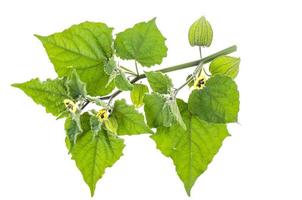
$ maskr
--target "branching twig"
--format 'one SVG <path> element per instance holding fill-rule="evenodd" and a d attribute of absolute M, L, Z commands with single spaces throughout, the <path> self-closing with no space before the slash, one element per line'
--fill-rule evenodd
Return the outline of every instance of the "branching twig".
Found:
<path fill-rule="evenodd" d="M 173 66 L 157 70 L 154 71 L 159 72 L 166 73 L 183 69 L 196 66 L 197 65 L 202 62 L 204 64 L 205 64 L 220 56 L 226 55 L 234 52 L 237 50 L 237 46 L 234 45 L 225 49 L 215 53 L 209 56 L 202 58 L 204 59 L 199 59 L 194 61 L 185 63 L 178 65 Z M 121 93 L 123 91 L 119 90 L 118 90 L 111 94 L 111 95 L 100 97 L 100 100 L 108 100 L 112 101 L 114 97 L 115 97 Z M 146 78 L 146 75 L 144 74 L 140 74 L 130 81 L 132 83 L 134 83 L 141 79 Z M 89 103 L 88 99 L 81 108 L 84 109 Z M 185 86 L 181 86 L 181 88 L 183 87 Z"/>

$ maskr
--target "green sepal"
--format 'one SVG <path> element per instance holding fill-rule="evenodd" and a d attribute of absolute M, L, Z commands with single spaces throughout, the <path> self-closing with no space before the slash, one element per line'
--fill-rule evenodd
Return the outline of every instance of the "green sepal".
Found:
<path fill-rule="evenodd" d="M 191 79 L 192 79 L 190 82 L 187 83 L 189 84 L 187 84 L 189 88 L 193 87 L 194 85 L 194 78 L 193 80 L 192 75 L 191 74 L 187 76 L 186 81 L 190 81 L 188 80 Z"/>
<path fill-rule="evenodd" d="M 144 103 L 143 101 L 145 94 L 149 92 L 149 90 L 147 86 L 143 84 L 133 84 L 134 87 L 133 88 L 130 93 L 130 95 L 132 102 L 135 106 L 136 108 L 141 107 Z"/>
<path fill-rule="evenodd" d="M 240 58 L 233 57 L 229 56 L 221 56 L 215 59 L 210 63 L 209 70 L 210 71 L 212 75 L 222 74 L 223 75 L 228 76 L 234 79 L 237 75 L 239 71 Z"/>
<path fill-rule="evenodd" d="M 109 119 L 105 120 L 104 121 L 105 129 L 110 132 L 116 134 L 117 134 L 118 127 L 118 123 L 115 117 L 113 116 L 109 116 Z"/>
<path fill-rule="evenodd" d="M 189 35 L 188 33 L 189 41 L 191 46 L 197 46 L 208 47 L 211 45 L 213 37 L 213 32 L 212 28 L 210 24 L 206 19 L 205 17 L 200 17 L 199 19 L 194 22 L 191 26 L 189 30 Z"/>

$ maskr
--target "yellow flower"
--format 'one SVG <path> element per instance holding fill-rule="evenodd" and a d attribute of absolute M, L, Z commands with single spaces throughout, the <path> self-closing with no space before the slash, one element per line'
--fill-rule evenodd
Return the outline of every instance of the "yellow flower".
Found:
<path fill-rule="evenodd" d="M 205 86 L 206 82 L 208 78 L 206 74 L 202 71 L 199 77 L 195 80 L 194 85 L 194 89 L 203 89 Z"/>
<path fill-rule="evenodd" d="M 69 112 L 75 113 L 77 111 L 77 107 L 75 103 L 71 100 L 69 99 L 65 99 L 64 102 L 65 107 L 69 110 L 67 111 L 71 111 Z"/>
<path fill-rule="evenodd" d="M 103 122 L 103 121 L 108 119 L 109 115 L 107 110 L 106 109 L 102 109 L 100 110 L 99 110 L 96 116 L 98 117 L 101 122 Z"/>

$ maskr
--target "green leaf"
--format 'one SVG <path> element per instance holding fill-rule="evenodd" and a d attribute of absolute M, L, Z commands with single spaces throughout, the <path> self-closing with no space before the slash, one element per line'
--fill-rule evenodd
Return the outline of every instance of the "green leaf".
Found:
<path fill-rule="evenodd" d="M 86 84 L 80 80 L 80 79 L 76 71 L 77 70 L 73 70 L 69 77 L 68 78 L 66 82 L 66 84 L 69 96 L 70 96 L 74 99 L 76 99 L 80 97 L 86 97 L 87 93 L 86 88 Z"/>
<path fill-rule="evenodd" d="M 157 93 L 154 93 L 150 94 L 146 94 L 144 98 L 144 109 L 147 122 L 148 126 L 152 128 L 156 128 L 160 126 L 170 127 L 174 121 L 174 116 L 171 110 L 167 100 L 168 97 L 164 97 L 163 95 Z"/>
<path fill-rule="evenodd" d="M 56 71 L 59 76 L 68 76 L 75 68 L 81 80 L 87 84 L 87 92 L 91 95 L 97 96 L 98 95 L 105 95 L 111 92 L 114 86 L 113 84 L 109 87 L 105 87 L 109 77 L 104 70 L 104 65 L 113 54 L 112 45 L 113 40 L 112 37 L 112 28 L 109 28 L 106 24 L 89 22 L 85 22 L 80 24 L 72 26 L 62 32 L 53 34 L 48 36 L 43 36 L 35 35 L 42 43 L 47 52 L 49 58 L 54 65 Z"/>
<path fill-rule="evenodd" d="M 166 94 L 170 93 L 171 88 L 173 85 L 171 80 L 167 75 L 160 72 L 145 72 L 147 79 L 150 85 L 150 86 L 154 92 L 157 92 L 162 94 Z"/>
<path fill-rule="evenodd" d="M 131 92 L 130 91 L 130 95 L 132 102 L 137 108 L 142 106 L 144 104 L 143 101 L 145 94 L 149 92 L 149 90 L 147 86 L 143 84 L 133 84 L 134 87 L 133 88 Z"/>
<path fill-rule="evenodd" d="M 165 44 L 165 40 L 166 40 L 156 26 L 155 19 L 153 19 L 147 22 L 142 22 L 137 24 L 132 28 L 127 29 L 121 33 L 117 34 L 114 46 L 116 50 L 116 53 L 120 58 L 128 60 L 133 59 L 142 65 L 149 67 L 156 64 L 161 64 L 163 58 L 167 56 L 167 48 Z"/>
<path fill-rule="evenodd" d="M 122 152 L 125 145 L 124 144 L 123 140 L 109 133 L 102 128 L 96 135 L 91 130 L 87 132 L 82 134 L 78 139 L 71 152 L 73 161 L 74 159 L 77 166 L 81 172 L 85 181 L 89 187 L 91 192 L 91 196 L 93 197 L 97 181 L 102 177 L 104 173 L 106 168 L 110 167 L 122 156 Z"/>
<path fill-rule="evenodd" d="M 42 82 L 37 78 L 23 83 L 16 83 L 11 86 L 16 87 L 22 90 L 26 94 L 33 99 L 34 102 L 43 106 L 46 108 L 46 112 L 49 113 L 53 114 L 55 116 L 59 116 L 62 112 L 66 110 L 64 103 L 63 104 L 64 99 L 69 99 L 70 97 L 68 96 L 65 81 L 64 79 L 53 79 L 55 80 L 47 79 L 48 80 Z"/>
<path fill-rule="evenodd" d="M 199 46 L 208 47 L 211 45 L 213 37 L 213 32 L 212 28 L 210 24 L 206 19 L 205 17 L 200 17 L 199 19 L 194 22 L 191 26 L 189 30 L 189 41 L 191 46 Z"/>
<path fill-rule="evenodd" d="M 123 91 L 128 91 L 133 89 L 133 86 L 127 78 L 124 73 L 120 71 L 119 74 L 116 75 L 115 80 L 115 84 L 117 88 Z"/>
<path fill-rule="evenodd" d="M 84 132 L 86 132 L 90 130 L 91 129 L 89 125 L 90 115 L 87 113 L 85 113 L 80 116 L 75 117 L 77 118 L 70 117 L 66 118 L 64 126 L 69 143 L 69 145 L 68 149 L 71 150 L 76 142 L 77 139 L 79 135 L 80 135 Z"/>
<path fill-rule="evenodd" d="M 212 61 L 210 64 L 209 69 L 212 75 L 220 74 L 228 76 L 232 78 L 235 78 L 237 75 L 239 71 L 240 58 L 233 57 L 229 56 L 220 56 Z"/>
<path fill-rule="evenodd" d="M 79 127 L 77 122 L 76 121 L 71 119 L 72 118 L 67 118 L 65 122 L 65 128 L 66 134 L 70 143 L 70 148 L 69 146 L 70 150 L 76 142 L 77 138 L 82 132 L 81 127 Z"/>
<path fill-rule="evenodd" d="M 169 105 L 170 107 L 170 109 L 175 118 L 175 119 L 184 130 L 186 130 L 186 126 L 183 120 L 177 104 L 176 99 L 172 99 L 174 100 L 170 101 Z"/>
<path fill-rule="evenodd" d="M 165 127 L 159 127 L 156 133 L 150 137 L 156 142 L 158 148 L 165 156 L 169 157 L 173 160 L 178 175 L 184 184 L 187 194 L 190 196 L 191 189 L 197 179 L 206 169 L 221 146 L 223 141 L 229 134 L 225 124 L 218 124 L 208 123 L 189 113 L 184 102 L 178 101 L 179 105 L 182 115 L 187 127 L 187 130 L 182 129 L 179 124 L 175 124 L 169 128 Z"/>
<path fill-rule="evenodd" d="M 98 117 L 94 115 L 91 115 L 90 118 L 90 123 L 91 131 L 95 134 L 93 135 L 97 135 L 100 130 L 101 132 L 102 126 L 100 125 L 102 125 Z"/>
<path fill-rule="evenodd" d="M 118 123 L 115 117 L 114 116 L 110 116 L 108 120 L 104 120 L 105 129 L 108 131 L 112 133 L 117 134 L 118 124 Z"/>
<path fill-rule="evenodd" d="M 144 120 L 144 116 L 136 110 L 135 110 L 134 106 L 127 105 L 125 100 L 123 99 L 121 100 L 116 100 L 113 109 L 112 113 L 112 117 L 115 117 L 116 120 L 118 125 L 117 134 L 122 135 L 134 135 L 144 133 L 152 133 L 152 130 L 146 125 Z"/>
<path fill-rule="evenodd" d="M 222 123 L 237 122 L 237 116 L 239 109 L 239 94 L 236 83 L 229 77 L 221 75 L 216 75 L 208 80 L 204 89 L 200 90 L 193 90 L 189 98 L 189 109 L 191 113 L 197 115 L 201 119 L 210 122 L 218 123 Z"/>

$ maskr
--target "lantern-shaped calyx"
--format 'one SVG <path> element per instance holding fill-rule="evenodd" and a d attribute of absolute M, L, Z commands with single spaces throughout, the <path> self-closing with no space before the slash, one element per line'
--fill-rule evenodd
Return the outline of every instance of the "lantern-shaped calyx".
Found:
<path fill-rule="evenodd" d="M 211 45 L 213 37 L 213 33 L 212 28 L 210 24 L 206 19 L 205 17 L 200 17 L 199 19 L 192 24 L 189 30 L 189 36 L 188 34 L 190 45 L 193 46 L 197 46 L 208 47 Z"/>

